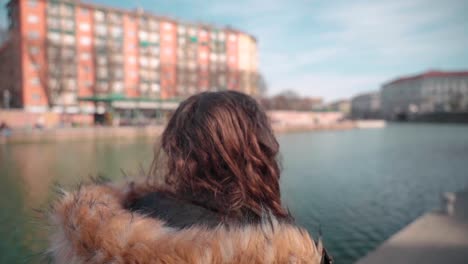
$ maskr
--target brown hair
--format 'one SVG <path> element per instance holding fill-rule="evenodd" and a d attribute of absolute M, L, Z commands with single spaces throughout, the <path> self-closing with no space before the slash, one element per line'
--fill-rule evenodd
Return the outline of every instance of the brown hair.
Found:
<path fill-rule="evenodd" d="M 165 171 L 162 176 L 166 186 L 171 188 L 178 196 L 190 199 L 194 202 L 214 210 L 231 219 L 241 219 L 247 216 L 253 220 L 259 220 L 265 214 L 271 214 L 281 219 L 289 219 L 289 213 L 282 207 L 279 188 L 280 169 L 277 160 L 279 145 L 274 135 L 265 112 L 259 106 L 255 100 L 247 95 L 233 91 L 223 91 L 221 92 L 206 92 L 195 95 L 183 101 L 174 113 L 162 135 L 160 148 L 165 156 Z M 158 169 L 159 160 L 156 152 L 151 171 L 154 175 Z"/>

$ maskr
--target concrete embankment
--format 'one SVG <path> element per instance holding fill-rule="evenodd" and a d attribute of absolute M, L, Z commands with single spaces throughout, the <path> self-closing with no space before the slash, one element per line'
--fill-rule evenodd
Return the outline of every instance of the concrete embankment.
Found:
<path fill-rule="evenodd" d="M 277 134 L 290 133 L 300 132 L 317 131 L 331 131 L 346 130 L 355 129 L 356 127 L 355 123 L 350 121 L 346 121 L 344 122 L 334 123 L 330 124 L 312 125 L 290 125 L 292 126 L 286 125 L 273 125 L 273 129 Z"/>
<path fill-rule="evenodd" d="M 468 190 L 465 191 L 446 195 L 446 202 L 443 210 L 433 212 L 425 214 L 397 233 L 372 252 L 357 262 L 357 264 L 423 263 L 427 264 L 438 263 L 464 264 L 468 263 Z"/>
<path fill-rule="evenodd" d="M 0 136 L 0 143 L 29 143 L 42 142 L 65 141 L 94 140 L 111 139 L 131 139 L 141 137 L 149 137 L 154 138 L 162 133 L 163 127 L 161 126 L 147 126 L 143 127 L 98 127 L 76 128 L 67 128 L 47 129 L 41 130 L 37 129 L 23 130 L 13 130 L 8 137 Z"/>
<path fill-rule="evenodd" d="M 92 140 L 115 139 L 131 139 L 141 137 L 145 137 L 154 138 L 162 133 L 164 126 L 145 126 L 143 127 L 97 127 L 75 128 L 38 129 L 16 130 L 11 131 L 7 137 L 0 135 L 0 143 L 29 143 L 42 142 L 65 141 Z M 340 130 L 347 130 L 357 128 L 353 122 L 341 122 L 335 124 L 292 126 L 273 126 L 274 131 L 279 134 L 284 133 L 304 132 L 309 131 Z"/>

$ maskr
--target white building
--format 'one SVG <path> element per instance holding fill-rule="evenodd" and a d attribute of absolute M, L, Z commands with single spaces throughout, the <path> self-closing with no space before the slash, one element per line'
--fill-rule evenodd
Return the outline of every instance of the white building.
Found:
<path fill-rule="evenodd" d="M 450 72 L 432 71 L 417 75 L 399 78 L 383 85 L 381 89 L 381 107 L 384 118 L 389 119 L 405 119 L 412 115 L 417 115 L 435 113 L 453 113 L 468 112 L 468 71 L 460 72 Z"/>

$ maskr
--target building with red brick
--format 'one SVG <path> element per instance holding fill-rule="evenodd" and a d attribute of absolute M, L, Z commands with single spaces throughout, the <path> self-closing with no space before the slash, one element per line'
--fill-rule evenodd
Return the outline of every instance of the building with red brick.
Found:
<path fill-rule="evenodd" d="M 257 95 L 257 43 L 255 38 L 248 34 L 228 27 L 218 27 L 210 25 L 180 21 L 176 19 L 149 13 L 139 9 L 133 10 L 125 10 L 76 1 L 60 0 L 12 0 L 6 5 L 9 21 L 9 38 L 0 49 L 0 58 L 2 62 L 0 68 L 0 97 L 6 89 L 11 95 L 10 106 L 32 112 L 54 111 L 61 113 L 82 113 L 91 114 L 105 111 L 106 106 L 103 102 L 111 103 L 114 108 L 144 108 L 148 109 L 160 107 L 162 101 L 179 100 L 198 92 L 230 89 L 244 92 L 253 95 Z"/>

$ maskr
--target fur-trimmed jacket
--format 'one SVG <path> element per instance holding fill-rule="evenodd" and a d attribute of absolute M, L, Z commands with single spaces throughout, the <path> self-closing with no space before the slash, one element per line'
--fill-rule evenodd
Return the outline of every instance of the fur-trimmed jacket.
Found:
<path fill-rule="evenodd" d="M 291 223 L 286 223 L 273 219 L 256 224 L 245 223 L 233 226 L 214 223 L 209 214 L 201 209 L 193 209 L 191 205 L 181 205 L 167 197 L 158 193 L 152 194 L 149 188 L 139 187 L 134 184 L 124 184 L 119 186 L 107 184 L 94 184 L 80 187 L 77 191 L 69 193 L 63 191 L 63 196 L 53 204 L 50 216 L 51 231 L 49 251 L 53 263 L 65 264 L 100 263 L 259 263 L 320 263 L 322 258 L 322 247 L 314 242 L 305 230 Z M 146 199 L 155 204 L 149 212 L 145 207 L 148 202 L 141 199 L 129 207 L 129 202 L 133 199 L 131 194 L 135 188 L 141 193 L 147 192 Z M 183 216 L 186 211 L 191 211 L 190 215 Z M 170 217 L 177 214 L 183 217 Z M 171 205 L 171 210 L 164 209 Z M 175 210 L 179 213 L 170 212 Z"/>

